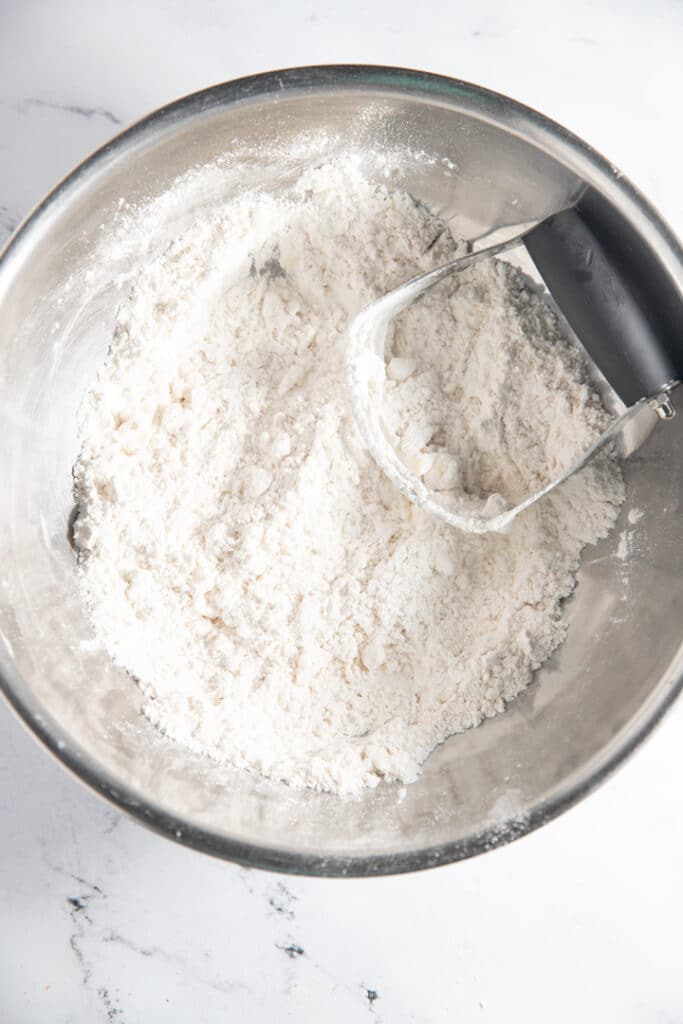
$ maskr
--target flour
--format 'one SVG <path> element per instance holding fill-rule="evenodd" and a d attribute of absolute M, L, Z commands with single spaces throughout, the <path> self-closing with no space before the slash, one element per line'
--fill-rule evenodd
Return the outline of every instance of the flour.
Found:
<path fill-rule="evenodd" d="M 145 694 L 144 713 L 166 734 L 197 752 L 296 785 L 351 793 L 384 780 L 412 781 L 435 744 L 502 711 L 565 636 L 560 603 L 572 590 L 582 547 L 609 532 L 624 496 L 619 469 L 605 458 L 518 519 L 507 535 L 469 536 L 417 510 L 393 488 L 361 445 L 344 390 L 344 330 L 350 316 L 380 293 L 454 255 L 456 244 L 437 217 L 406 194 L 366 181 L 359 161 L 349 158 L 304 172 L 284 200 L 248 193 L 187 230 L 140 270 L 134 289 L 121 308 L 109 356 L 83 408 L 82 450 L 73 474 L 79 511 L 73 534 L 80 553 L 80 580 L 96 632 L 113 657 L 135 677 Z M 587 448 L 607 422 L 578 353 L 564 340 L 552 312 L 511 267 L 491 261 L 453 278 L 404 315 L 394 330 L 387 366 L 386 415 L 404 452 L 432 487 L 496 494 L 515 502 Z"/>

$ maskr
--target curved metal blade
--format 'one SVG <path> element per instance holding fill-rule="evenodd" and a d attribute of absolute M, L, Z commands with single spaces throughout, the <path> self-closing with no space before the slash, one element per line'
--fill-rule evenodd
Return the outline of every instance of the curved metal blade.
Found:
<path fill-rule="evenodd" d="M 517 246 L 521 240 L 521 235 L 504 242 L 454 259 L 430 272 L 415 277 L 364 308 L 353 319 L 348 327 L 345 366 L 347 387 L 354 417 L 366 447 L 385 474 L 409 500 L 422 509 L 465 531 L 476 533 L 506 530 L 519 514 L 550 493 L 579 471 L 602 450 L 613 444 L 619 457 L 626 458 L 644 442 L 660 419 L 670 418 L 675 413 L 669 395 L 679 382 L 672 382 L 656 396 L 638 402 L 621 413 L 587 451 L 559 476 L 515 506 L 492 515 L 463 506 L 460 510 L 445 505 L 438 493 L 431 490 L 404 463 L 391 443 L 381 417 L 383 389 L 385 378 L 385 344 L 390 322 L 425 292 L 453 273 Z"/>

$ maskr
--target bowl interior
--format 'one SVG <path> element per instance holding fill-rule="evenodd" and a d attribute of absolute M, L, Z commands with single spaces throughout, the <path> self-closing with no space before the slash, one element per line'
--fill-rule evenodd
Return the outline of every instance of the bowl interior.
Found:
<path fill-rule="evenodd" d="M 0 401 L 4 434 L 0 520 L 0 665 L 10 699 L 59 756 L 101 791 L 183 841 L 232 857 L 292 870 L 365 873 L 417 867 L 459 857 L 529 829 L 586 789 L 664 707 L 680 675 L 683 601 L 683 547 L 679 539 L 683 444 L 683 416 L 657 429 L 625 468 L 629 495 L 616 529 L 607 540 L 585 551 L 577 590 L 567 605 L 568 640 L 505 714 L 445 743 L 429 758 L 418 781 L 407 787 L 383 785 L 353 801 L 297 790 L 212 764 L 167 741 L 140 715 L 137 686 L 96 647 L 77 592 L 68 526 L 72 511 L 71 468 L 77 452 L 77 411 L 86 387 L 106 352 L 121 291 L 119 279 L 207 208 L 249 183 L 278 191 L 307 162 L 317 163 L 350 145 L 367 152 L 369 173 L 381 174 L 372 154 L 400 153 L 395 182 L 442 213 L 456 233 L 474 240 L 542 217 L 572 201 L 587 174 L 585 152 L 538 134 L 524 113 L 474 89 L 360 75 L 343 80 L 269 76 L 250 86 L 225 86 L 183 101 L 137 126 L 79 170 L 53 194 L 13 242 L 0 265 Z M 121 199 L 138 208 L 147 241 L 143 252 L 123 228 Z M 179 176 L 185 176 L 181 205 L 164 197 Z M 191 175 L 192 167 L 219 160 L 209 180 Z M 605 187 L 597 172 L 591 184 Z"/>

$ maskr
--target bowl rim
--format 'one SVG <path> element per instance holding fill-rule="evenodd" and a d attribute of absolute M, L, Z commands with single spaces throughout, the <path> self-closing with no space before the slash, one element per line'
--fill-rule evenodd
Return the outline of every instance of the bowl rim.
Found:
<path fill-rule="evenodd" d="M 683 295 L 683 247 L 654 207 L 619 170 L 580 138 L 534 109 L 488 89 L 461 80 L 419 70 L 379 65 L 332 64 L 295 67 L 247 76 L 193 92 L 155 110 L 117 134 L 74 167 L 29 212 L 0 251 L 0 283 L 19 249 L 26 245 L 45 217 L 83 178 L 139 140 L 181 122 L 242 101 L 298 91 L 378 90 L 413 98 L 438 99 L 481 120 L 505 129 L 553 156 L 606 195 L 651 244 Z M 599 753 L 556 788 L 556 792 L 517 819 L 492 824 L 473 836 L 413 850 L 367 855 L 310 854 L 240 840 L 187 823 L 119 781 L 91 755 L 61 738 L 61 727 L 32 694 L 13 667 L 0 673 L 0 690 L 23 724 L 69 772 L 100 796 L 152 830 L 194 850 L 249 866 L 286 873 L 326 877 L 364 877 L 405 873 L 466 859 L 526 835 L 566 811 L 601 783 L 629 756 L 654 728 L 683 689 L 683 667 L 679 663 L 671 678 L 662 679 L 631 719 Z"/>

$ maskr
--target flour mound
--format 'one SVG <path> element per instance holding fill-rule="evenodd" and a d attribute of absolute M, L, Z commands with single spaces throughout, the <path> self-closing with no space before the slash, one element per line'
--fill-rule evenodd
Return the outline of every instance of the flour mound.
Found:
<path fill-rule="evenodd" d="M 565 636 L 559 607 L 574 585 L 581 549 L 609 532 L 624 496 L 619 468 L 605 458 L 518 519 L 507 535 L 469 536 L 417 510 L 393 488 L 360 444 L 344 388 L 344 331 L 350 316 L 380 293 L 456 254 L 457 247 L 439 219 L 405 193 L 366 181 L 358 163 L 350 159 L 305 172 L 285 200 L 248 193 L 190 229 L 141 269 L 134 289 L 120 310 L 111 350 L 83 409 L 82 449 L 74 471 L 78 515 L 74 531 L 83 593 L 97 633 L 114 659 L 134 676 L 145 694 L 144 714 L 174 740 L 212 758 L 299 785 L 352 794 L 383 779 L 412 781 L 435 744 L 502 711 Z M 395 327 L 387 362 L 386 417 L 431 486 L 497 493 L 514 503 L 587 448 L 606 423 L 606 415 L 588 383 L 581 356 L 564 340 L 552 312 L 508 265 L 492 261 L 456 276 L 405 314 Z"/>

